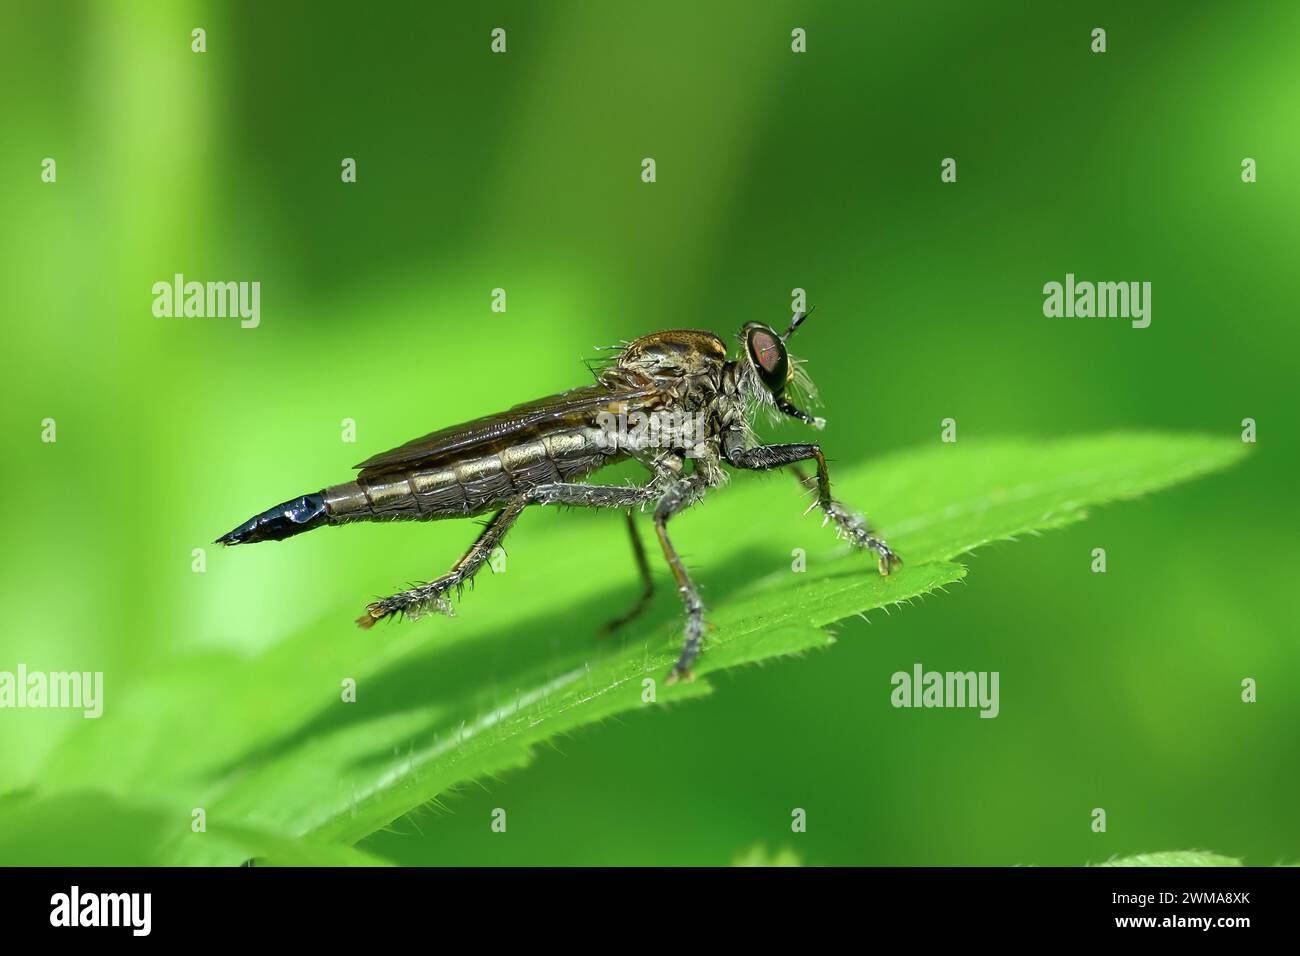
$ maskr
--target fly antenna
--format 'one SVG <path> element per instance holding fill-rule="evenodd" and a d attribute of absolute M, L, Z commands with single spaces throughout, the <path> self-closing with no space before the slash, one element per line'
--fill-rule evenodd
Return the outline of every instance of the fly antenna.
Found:
<path fill-rule="evenodd" d="M 809 308 L 806 312 L 801 312 L 795 313 L 789 327 L 781 337 L 783 343 L 787 341 L 801 324 L 810 316 L 813 309 Z"/>

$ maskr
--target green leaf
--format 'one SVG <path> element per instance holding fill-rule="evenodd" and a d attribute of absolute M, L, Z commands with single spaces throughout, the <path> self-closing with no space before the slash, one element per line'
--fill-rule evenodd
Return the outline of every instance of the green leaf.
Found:
<path fill-rule="evenodd" d="M 758 844 L 736 857 L 730 864 L 734 867 L 759 868 L 776 868 L 799 867 L 803 864 L 798 854 L 792 848 L 784 847 L 775 851 L 770 850 L 762 844 Z"/>
<path fill-rule="evenodd" d="M 437 617 L 363 633 L 351 625 L 362 601 L 346 580 L 304 598 L 322 604 L 319 620 L 257 657 L 188 655 L 113 686 L 113 702 L 100 720 L 84 721 L 64 739 L 39 777 L 42 798 L 93 788 L 124 805 L 148 808 L 147 824 L 166 823 L 165 855 L 175 862 L 235 864 L 250 853 L 292 858 L 289 841 L 301 840 L 304 855 L 329 845 L 349 845 L 460 785 L 527 764 L 534 746 L 624 712 L 670 707 L 710 693 L 710 673 L 825 648 L 834 642 L 829 627 L 846 618 L 908 603 L 964 579 L 967 570 L 953 559 L 978 547 L 1078 521 L 1088 506 L 1135 497 L 1228 465 L 1244 454 L 1241 442 L 1197 435 L 1113 434 L 1060 441 L 1005 440 L 933 446 L 831 471 L 837 497 L 867 512 L 907 563 L 887 579 L 877 574 L 874 559 L 848 550 L 805 508 L 804 492 L 791 477 L 742 475 L 672 524 L 672 533 L 703 589 L 712 629 L 694 683 L 666 686 L 663 680 L 679 649 L 681 621 L 672 588 L 662 588 L 648 615 L 616 637 L 595 641 L 596 626 L 629 605 L 637 589 L 627 545 L 613 516 L 577 512 L 531 517 L 512 535 L 508 574 L 479 576 L 477 592 L 466 592 L 455 620 Z M 231 841 L 187 839 L 191 808 L 204 807 L 210 830 Z M 807 553 L 806 573 L 791 573 L 791 553 L 797 547 Z M 356 703 L 340 700 L 343 679 L 356 680 Z M 247 552 L 240 548 L 214 559 L 213 573 Z"/>
<path fill-rule="evenodd" d="M 1204 851 L 1164 851 L 1131 856 L 1100 863 L 1094 865 L 1101 867 L 1239 867 L 1243 865 L 1241 860 Z"/>
<path fill-rule="evenodd" d="M 40 798 L 30 793 L 14 793 L 0 799 L 0 860 L 7 866 L 157 866 L 181 860 L 231 863 L 252 860 L 257 865 L 286 866 L 381 866 L 387 863 L 352 847 L 321 844 L 262 831 L 246 826 L 223 824 L 195 832 L 191 815 L 165 809 L 125 804 L 102 792 L 83 791 Z"/>

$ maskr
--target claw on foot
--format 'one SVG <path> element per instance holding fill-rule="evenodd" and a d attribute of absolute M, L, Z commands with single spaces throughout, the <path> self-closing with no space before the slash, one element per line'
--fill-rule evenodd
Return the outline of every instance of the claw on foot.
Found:
<path fill-rule="evenodd" d="M 369 629 L 373 626 L 375 622 L 386 616 L 385 614 L 377 603 L 368 605 L 366 613 L 356 619 L 356 624 L 363 629 Z"/>
<path fill-rule="evenodd" d="M 887 576 L 902 565 L 901 559 L 895 554 L 890 552 L 880 555 L 878 563 L 879 571 L 882 576 Z"/>
<path fill-rule="evenodd" d="M 438 613 L 451 617 L 455 617 L 455 611 L 450 601 L 441 594 L 422 598 L 417 604 L 398 604 L 387 600 L 368 604 L 366 613 L 356 620 L 357 625 L 363 629 L 370 629 L 376 621 L 396 615 L 403 616 L 411 620 L 415 620 L 427 613 Z"/>
<path fill-rule="evenodd" d="M 695 676 L 689 667 L 683 668 L 675 664 L 665 682 L 668 686 L 681 682 L 689 683 L 695 681 Z"/>

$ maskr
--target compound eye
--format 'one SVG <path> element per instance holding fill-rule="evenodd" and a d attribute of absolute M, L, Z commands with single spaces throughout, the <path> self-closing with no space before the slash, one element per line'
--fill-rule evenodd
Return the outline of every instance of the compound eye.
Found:
<path fill-rule="evenodd" d="M 765 385 L 773 392 L 778 392 L 785 386 L 787 378 L 788 362 L 784 344 L 775 332 L 765 327 L 752 328 L 748 337 L 748 345 L 754 365 Z"/>
<path fill-rule="evenodd" d="M 775 372 L 780 361 L 780 353 L 781 347 L 779 341 L 768 332 L 759 330 L 755 332 L 751 338 L 751 348 L 756 362 L 764 372 L 771 373 Z"/>

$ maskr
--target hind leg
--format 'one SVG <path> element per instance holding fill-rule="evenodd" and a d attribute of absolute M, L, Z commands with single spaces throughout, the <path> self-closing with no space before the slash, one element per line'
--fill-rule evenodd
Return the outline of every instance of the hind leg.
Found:
<path fill-rule="evenodd" d="M 645 609 L 653 597 L 655 585 L 649 566 L 645 550 L 636 526 L 633 514 L 630 510 L 626 515 L 628 530 L 635 560 L 642 583 L 642 592 L 634 605 L 627 611 L 603 625 L 598 633 L 603 636 L 611 633 L 638 617 Z"/>
<path fill-rule="evenodd" d="M 368 605 L 366 613 L 357 619 L 357 624 L 363 628 L 371 628 L 376 621 L 395 615 L 414 618 L 431 610 L 451 616 L 454 612 L 445 595 L 450 589 L 462 587 L 480 569 L 503 539 L 528 502 L 522 495 L 493 516 L 475 542 L 449 573 L 427 584 L 398 593 Z"/>
<path fill-rule="evenodd" d="M 372 603 L 356 622 L 363 628 L 369 628 L 377 621 L 394 615 L 414 617 L 431 610 L 451 616 L 453 610 L 445 593 L 466 584 L 488 559 L 525 508 L 531 504 L 551 504 L 603 508 L 628 508 L 657 498 L 658 494 L 654 486 L 606 486 L 575 483 L 554 483 L 536 486 L 512 500 L 490 520 L 477 540 L 449 573 L 427 584 L 401 592 Z"/>

